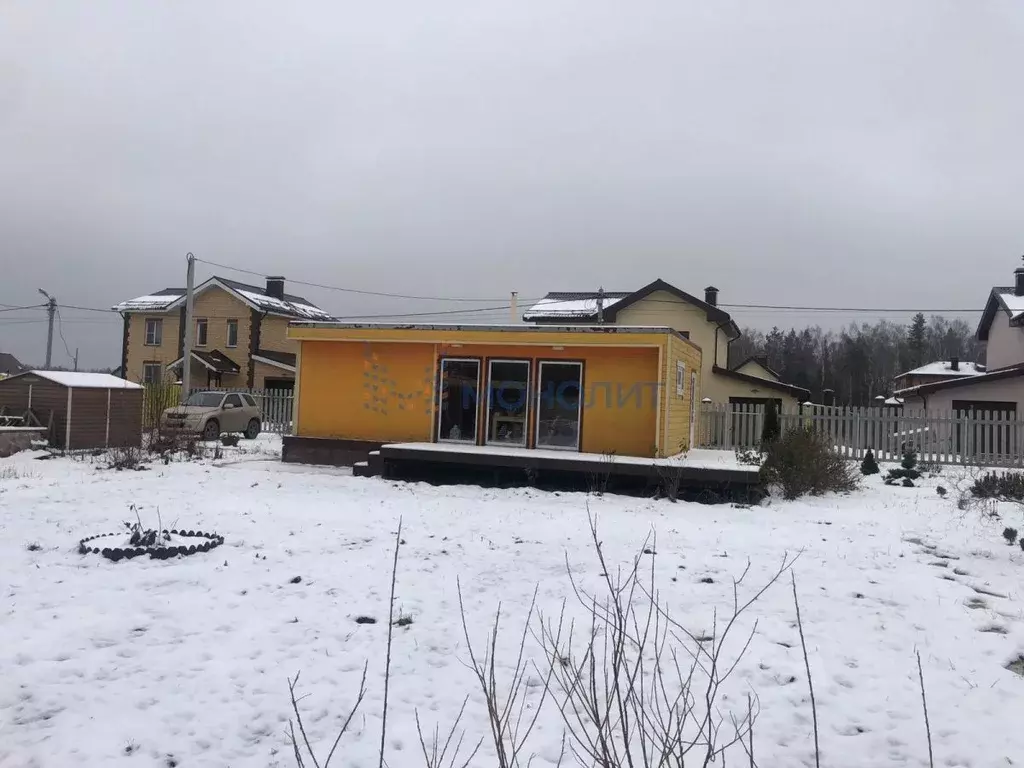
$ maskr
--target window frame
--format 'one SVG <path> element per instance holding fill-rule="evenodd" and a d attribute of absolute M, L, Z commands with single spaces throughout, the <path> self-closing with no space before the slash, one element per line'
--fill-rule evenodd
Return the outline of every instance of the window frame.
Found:
<path fill-rule="evenodd" d="M 153 347 L 158 347 L 162 346 L 162 332 L 163 318 L 146 317 L 144 324 L 144 346 Z M 150 341 L 150 333 L 151 323 L 155 332 L 153 336 L 154 341 Z"/>
<path fill-rule="evenodd" d="M 582 415 L 584 402 L 585 369 L 584 360 L 552 358 L 539 358 L 537 362 L 537 372 L 535 385 L 536 399 L 534 422 L 534 440 L 533 444 L 535 449 L 581 452 L 583 427 Z M 578 399 L 576 417 L 576 429 L 575 444 L 571 446 L 541 444 L 541 400 L 544 395 L 543 389 L 544 383 L 544 365 L 563 366 L 574 366 L 579 370 L 578 383 Z"/>
<path fill-rule="evenodd" d="M 686 369 L 685 362 L 676 360 L 676 397 L 685 397 L 685 379 Z"/>
<path fill-rule="evenodd" d="M 237 348 L 238 346 L 239 323 L 238 319 L 233 318 L 226 321 L 226 348 Z M 232 329 L 234 332 L 234 339 L 232 343 Z"/>
<path fill-rule="evenodd" d="M 438 365 L 437 382 L 435 388 L 435 396 L 437 404 L 434 428 L 434 442 L 452 444 L 476 444 L 480 428 L 480 405 L 479 400 L 483 384 L 484 360 L 478 357 L 465 357 L 445 356 L 438 359 Z M 445 371 L 445 363 L 474 363 L 477 368 L 475 413 L 474 420 L 474 435 L 454 440 L 450 438 L 442 437 L 441 428 L 443 419 Z"/>
<path fill-rule="evenodd" d="M 209 323 L 207 318 L 196 318 L 195 323 L 195 346 L 204 347 L 208 345 L 208 339 Z M 201 337 L 200 335 L 200 326 L 203 330 Z"/>
<path fill-rule="evenodd" d="M 142 371 L 142 377 L 144 385 L 152 385 L 159 384 L 163 377 L 163 370 L 164 364 L 160 361 L 149 360 L 143 362 Z M 149 371 L 155 369 L 156 373 L 155 378 L 151 379 L 147 375 Z"/>

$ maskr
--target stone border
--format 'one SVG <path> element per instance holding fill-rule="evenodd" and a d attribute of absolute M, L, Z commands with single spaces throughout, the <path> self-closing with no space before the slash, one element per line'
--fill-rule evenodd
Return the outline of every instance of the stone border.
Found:
<path fill-rule="evenodd" d="M 164 530 L 168 534 L 189 537 L 199 537 L 205 539 L 202 543 L 185 546 L 118 547 L 114 548 L 102 548 L 89 544 L 101 538 L 117 536 L 123 536 L 123 532 L 99 534 L 79 540 L 79 554 L 98 554 L 114 562 L 124 559 L 130 559 L 148 554 L 150 558 L 160 560 L 195 554 L 201 552 L 207 552 L 224 543 L 223 536 L 213 533 L 207 533 L 197 530 L 174 529 L 169 531 Z"/>

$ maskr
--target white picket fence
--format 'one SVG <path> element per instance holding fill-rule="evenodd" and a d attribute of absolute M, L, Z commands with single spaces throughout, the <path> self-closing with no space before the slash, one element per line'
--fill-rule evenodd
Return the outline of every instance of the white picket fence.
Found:
<path fill-rule="evenodd" d="M 908 448 L 917 451 L 921 461 L 936 464 L 966 464 L 984 466 L 1024 467 L 1024 419 L 999 412 L 950 412 L 905 410 L 884 408 L 855 408 L 808 406 L 799 413 L 783 413 L 779 415 L 780 429 L 784 431 L 796 427 L 809 427 L 827 434 L 838 453 L 852 459 L 860 459 L 869 448 L 880 461 L 896 461 Z M 701 413 L 698 447 L 732 450 L 750 450 L 760 445 L 766 409 L 762 406 L 717 404 L 704 404 Z"/>

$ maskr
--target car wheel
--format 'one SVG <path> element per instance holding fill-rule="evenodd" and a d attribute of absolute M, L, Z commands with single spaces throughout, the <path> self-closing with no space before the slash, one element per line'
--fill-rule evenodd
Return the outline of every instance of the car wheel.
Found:
<path fill-rule="evenodd" d="M 244 433 L 244 437 L 251 440 L 254 439 L 259 435 L 261 426 L 258 419 L 254 418 L 250 420 Z"/>
<path fill-rule="evenodd" d="M 220 433 L 219 422 L 215 419 L 210 419 L 204 427 L 202 434 L 204 440 L 214 440 L 218 439 Z"/>

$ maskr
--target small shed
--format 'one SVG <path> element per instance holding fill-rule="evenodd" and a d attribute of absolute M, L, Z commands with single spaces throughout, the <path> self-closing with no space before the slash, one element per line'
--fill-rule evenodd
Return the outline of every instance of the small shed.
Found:
<path fill-rule="evenodd" d="M 111 447 L 140 446 L 142 436 L 143 386 L 108 374 L 33 370 L 0 380 L 0 411 L 10 414 L 32 414 L 47 429 L 51 446 L 67 450 L 80 450 Z"/>

